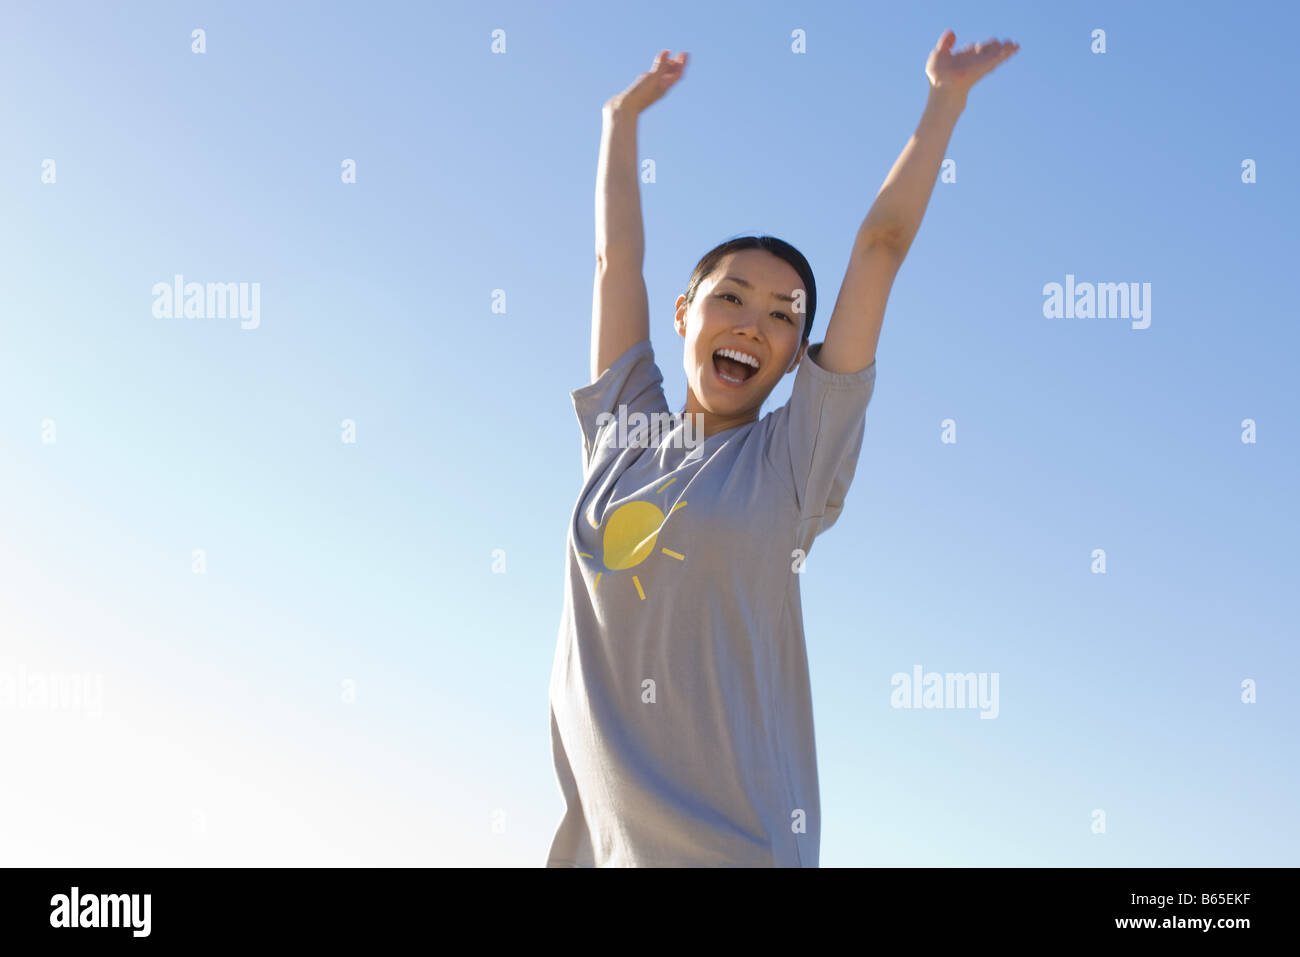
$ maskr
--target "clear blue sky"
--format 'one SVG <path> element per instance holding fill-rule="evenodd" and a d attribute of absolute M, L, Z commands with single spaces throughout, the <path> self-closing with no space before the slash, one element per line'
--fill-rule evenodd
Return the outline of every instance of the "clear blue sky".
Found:
<path fill-rule="evenodd" d="M 766 231 L 796 244 L 814 265 L 821 301 L 813 340 L 823 338 L 855 231 L 925 106 L 925 56 L 946 27 L 964 44 L 997 36 L 1022 50 L 974 88 L 948 148 L 958 181 L 939 184 L 888 303 L 859 469 L 840 521 L 812 549 L 803 586 L 822 786 L 822 865 L 1294 865 L 1300 862 L 1296 601 L 1298 508 L 1295 271 L 1294 9 L 1268 6 L 1237 17 L 1226 4 L 585 4 L 65 4 L 7 3 L 0 17 L 0 503 L 0 674 L 90 673 L 103 679 L 102 709 L 0 708 L 0 864 L 542 864 L 562 806 L 551 763 L 546 695 L 561 606 L 566 521 L 580 485 L 579 432 L 567 392 L 587 382 L 593 247 L 593 195 L 602 102 L 634 79 L 662 47 L 691 53 L 685 78 L 641 120 L 639 156 L 656 160 L 658 182 L 642 186 L 653 344 L 675 409 L 686 393 L 671 304 L 704 251 L 730 236 Z M 999 674 L 999 714 L 891 708 L 891 675 L 924 670 Z M 1151 324 L 1043 317 L 1043 286 L 1076 281 L 1151 283 Z M 259 282 L 261 320 L 154 318 L 154 283 Z M 207 53 L 191 53 L 192 29 L 206 29 Z M 794 29 L 807 31 L 807 54 L 790 52 Z M 356 160 L 357 183 L 341 183 L 342 160 Z"/>

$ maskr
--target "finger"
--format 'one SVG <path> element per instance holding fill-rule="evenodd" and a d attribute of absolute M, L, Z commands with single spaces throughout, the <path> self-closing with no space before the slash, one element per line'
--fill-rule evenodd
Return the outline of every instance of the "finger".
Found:
<path fill-rule="evenodd" d="M 955 41 L 955 33 L 949 29 L 944 32 L 939 39 L 937 47 L 940 51 L 951 49 Z"/>

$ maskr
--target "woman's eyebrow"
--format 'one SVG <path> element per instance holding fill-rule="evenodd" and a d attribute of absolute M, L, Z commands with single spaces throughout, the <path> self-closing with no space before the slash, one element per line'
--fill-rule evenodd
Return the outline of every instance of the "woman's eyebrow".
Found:
<path fill-rule="evenodd" d="M 730 281 L 748 289 L 754 288 L 750 283 L 742 278 L 728 275 L 723 277 L 719 282 Z M 774 292 L 770 294 L 772 298 L 780 299 L 786 302 L 793 303 L 794 299 L 793 295 L 786 295 Z"/>

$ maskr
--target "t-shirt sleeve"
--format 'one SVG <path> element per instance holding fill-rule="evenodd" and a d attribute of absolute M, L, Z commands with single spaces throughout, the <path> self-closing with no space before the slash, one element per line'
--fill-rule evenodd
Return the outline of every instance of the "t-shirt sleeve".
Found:
<path fill-rule="evenodd" d="M 809 346 L 804 360 L 800 363 L 788 403 L 773 413 L 768 448 L 769 461 L 791 481 L 799 514 L 798 545 L 806 551 L 816 536 L 832 526 L 841 514 L 846 494 L 854 475 L 864 439 L 866 410 L 874 390 L 876 362 L 855 373 L 831 373 L 816 363 L 822 343 Z"/>
<path fill-rule="evenodd" d="M 620 405 L 625 407 L 625 417 L 635 412 L 649 413 L 668 413 L 668 407 L 662 386 L 663 376 L 655 362 L 651 341 L 646 339 L 632 346 L 607 367 L 594 382 L 570 392 L 582 435 L 582 458 L 585 475 L 603 450 L 609 449 L 616 431 Z"/>

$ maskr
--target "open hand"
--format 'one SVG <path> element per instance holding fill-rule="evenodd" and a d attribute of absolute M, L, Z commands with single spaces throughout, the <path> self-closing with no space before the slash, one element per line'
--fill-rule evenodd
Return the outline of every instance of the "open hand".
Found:
<path fill-rule="evenodd" d="M 669 58 L 669 51 L 664 49 L 656 57 L 649 72 L 644 73 L 627 89 L 610 100 L 608 105 L 617 105 L 639 113 L 660 99 L 682 76 L 686 65 L 687 53 L 683 51 L 675 57 Z"/>
<path fill-rule="evenodd" d="M 969 45 L 955 54 L 951 52 L 955 42 L 955 33 L 949 29 L 940 38 L 935 48 L 930 52 L 926 67 L 926 74 L 934 88 L 943 87 L 964 95 L 975 82 L 1018 51 L 1020 45 L 1009 41 L 1005 42 L 989 39 L 981 43 Z"/>

